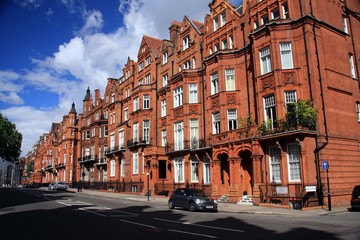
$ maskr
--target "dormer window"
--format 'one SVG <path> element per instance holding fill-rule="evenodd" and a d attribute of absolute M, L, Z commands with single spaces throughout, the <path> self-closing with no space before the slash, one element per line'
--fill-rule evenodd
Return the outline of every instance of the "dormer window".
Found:
<path fill-rule="evenodd" d="M 261 24 L 264 25 L 268 23 L 269 21 L 269 19 L 268 14 L 264 14 L 261 18 Z"/>
<path fill-rule="evenodd" d="M 219 28 L 219 20 L 217 15 L 213 20 L 214 30 L 215 31 L 217 31 Z"/>
<path fill-rule="evenodd" d="M 187 37 L 183 38 L 183 51 L 184 51 L 190 47 L 190 37 L 189 36 L 185 36 Z"/>
<path fill-rule="evenodd" d="M 148 66 L 151 62 L 151 57 L 150 56 L 146 58 L 145 66 Z"/>
<path fill-rule="evenodd" d="M 190 69 L 190 60 L 187 60 L 184 64 L 183 69 Z"/>
<path fill-rule="evenodd" d="M 139 69 L 139 71 L 143 70 L 144 66 L 144 62 L 140 62 L 138 67 Z"/>
<path fill-rule="evenodd" d="M 226 16 L 225 12 L 222 12 L 220 15 L 220 27 L 223 27 L 226 23 Z"/>
<path fill-rule="evenodd" d="M 282 4 L 282 9 L 283 17 L 284 19 L 288 19 L 290 18 L 289 13 L 288 5 L 286 1 L 285 3 Z"/>
<path fill-rule="evenodd" d="M 164 52 L 163 55 L 163 64 L 166 64 L 168 61 L 168 52 Z"/>
<path fill-rule="evenodd" d="M 272 20 L 276 20 L 280 19 L 280 13 L 278 8 L 276 8 L 271 11 Z"/>

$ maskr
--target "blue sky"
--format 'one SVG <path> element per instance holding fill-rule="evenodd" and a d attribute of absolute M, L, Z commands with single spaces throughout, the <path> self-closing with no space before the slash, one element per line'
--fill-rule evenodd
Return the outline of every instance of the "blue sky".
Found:
<path fill-rule="evenodd" d="M 139 45 L 143 34 L 168 40 L 168 28 L 173 20 L 182 21 L 185 15 L 192 19 L 203 22 L 205 15 L 209 13 L 208 5 L 210 0 L 79 0 L 0 0 L 0 112 L 12 122 L 16 124 L 17 128 L 23 135 L 22 156 L 26 155 L 43 133 L 49 132 L 52 122 L 60 122 L 63 116 L 70 111 L 72 102 L 75 102 L 78 114 L 82 112 L 82 101 L 88 86 L 91 90 L 100 89 L 103 96 L 108 77 L 120 77 L 128 56 L 135 60 Z"/>

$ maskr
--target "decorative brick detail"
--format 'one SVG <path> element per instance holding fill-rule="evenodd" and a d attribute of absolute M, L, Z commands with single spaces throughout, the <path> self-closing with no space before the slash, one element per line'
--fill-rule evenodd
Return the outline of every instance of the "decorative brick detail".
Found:
<path fill-rule="evenodd" d="M 193 106 L 195 105 L 191 106 L 190 105 L 189 110 L 190 114 L 194 114 L 199 113 L 198 106 L 197 105 Z"/>
<path fill-rule="evenodd" d="M 174 116 L 177 117 L 182 117 L 183 115 L 183 108 L 179 108 L 179 109 L 174 110 Z"/>
<path fill-rule="evenodd" d="M 227 98 L 227 103 L 230 104 L 235 104 L 236 102 L 236 98 L 235 94 L 231 94 L 233 95 L 228 95 Z"/>
<path fill-rule="evenodd" d="M 283 75 L 282 77 L 285 84 L 294 84 L 295 82 L 295 72 L 285 72 L 281 75 Z"/>
<path fill-rule="evenodd" d="M 215 107 L 219 105 L 219 98 L 217 97 L 213 99 L 212 99 L 211 103 L 212 101 L 212 107 Z"/>
<path fill-rule="evenodd" d="M 274 76 L 270 76 L 268 77 L 267 77 L 263 79 L 262 80 L 262 86 L 263 90 L 267 88 L 273 88 L 275 85 L 274 80 Z"/>

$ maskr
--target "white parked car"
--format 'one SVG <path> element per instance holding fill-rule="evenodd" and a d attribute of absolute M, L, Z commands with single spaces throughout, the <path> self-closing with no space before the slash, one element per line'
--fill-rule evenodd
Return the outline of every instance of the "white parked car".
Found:
<path fill-rule="evenodd" d="M 48 186 L 48 190 L 55 190 L 55 183 L 50 183 Z"/>
<path fill-rule="evenodd" d="M 68 185 L 64 182 L 59 181 L 55 182 L 54 189 L 55 190 L 66 190 L 68 189 Z"/>

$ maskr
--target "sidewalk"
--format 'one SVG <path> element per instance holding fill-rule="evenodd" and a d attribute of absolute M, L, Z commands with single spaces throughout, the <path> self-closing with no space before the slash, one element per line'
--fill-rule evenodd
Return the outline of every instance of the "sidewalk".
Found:
<path fill-rule="evenodd" d="M 287 208 L 281 208 L 274 206 L 262 206 L 244 205 L 233 203 L 229 203 L 219 202 L 218 205 L 219 212 L 230 212 L 240 214 L 253 214 L 274 215 L 293 216 L 300 217 L 319 216 L 330 215 L 343 212 L 348 212 L 348 206 L 333 207 L 332 211 L 328 211 L 325 207 L 321 207 L 307 208 L 302 210 L 298 210 Z M 132 194 L 118 193 L 107 191 L 103 191 L 91 190 L 83 189 L 82 192 L 76 192 L 76 188 L 70 191 L 80 194 L 94 195 L 112 198 L 120 198 L 129 200 L 147 202 L 152 202 L 167 205 L 168 197 L 162 196 L 152 196 L 148 197 L 143 195 Z"/>

